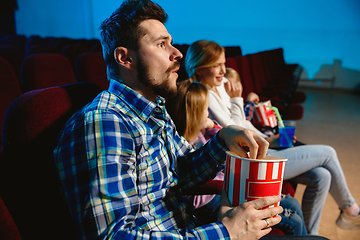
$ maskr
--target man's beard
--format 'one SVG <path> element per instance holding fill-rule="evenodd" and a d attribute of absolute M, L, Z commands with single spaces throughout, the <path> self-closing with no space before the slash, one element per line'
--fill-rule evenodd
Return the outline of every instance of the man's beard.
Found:
<path fill-rule="evenodd" d="M 149 70 L 148 65 L 146 65 L 141 57 L 139 57 L 138 61 L 137 70 L 138 80 L 146 87 L 150 89 L 156 94 L 161 96 L 167 99 L 172 97 L 176 95 L 177 91 L 176 85 L 175 88 L 170 84 L 170 76 L 173 71 L 178 67 L 181 65 L 176 61 L 171 67 L 170 67 L 165 71 L 166 75 L 159 84 L 154 84 L 155 81 L 156 83 L 156 79 L 151 78 L 149 74 Z"/>

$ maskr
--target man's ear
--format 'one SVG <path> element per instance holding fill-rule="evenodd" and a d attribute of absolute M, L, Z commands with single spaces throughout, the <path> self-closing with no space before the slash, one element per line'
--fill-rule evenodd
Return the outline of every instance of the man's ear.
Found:
<path fill-rule="evenodd" d="M 119 47 L 115 49 L 114 54 L 115 59 L 119 65 L 120 65 L 128 69 L 133 70 L 134 68 L 133 60 L 131 56 L 131 52 L 132 51 L 127 48 L 123 47 Z"/>

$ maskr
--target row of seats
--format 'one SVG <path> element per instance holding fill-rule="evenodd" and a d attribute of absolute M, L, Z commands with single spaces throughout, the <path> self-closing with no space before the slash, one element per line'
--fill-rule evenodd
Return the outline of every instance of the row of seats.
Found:
<path fill-rule="evenodd" d="M 1 137 L 3 120 L 6 110 L 12 101 L 19 96 L 24 93 L 34 90 L 80 82 L 92 82 L 104 90 L 108 88 L 109 82 L 106 75 L 106 66 L 101 52 L 85 52 L 78 57 L 75 73 L 68 59 L 63 54 L 34 54 L 27 57 L 22 61 L 21 76 L 20 82 L 17 77 L 8 61 L 0 57 L 0 134 Z M 2 142 L 2 138 L 0 138 L 0 143 Z"/>
<path fill-rule="evenodd" d="M 106 68 L 101 51 L 93 51 L 88 48 L 81 50 L 81 44 L 64 45 L 62 51 L 50 52 L 51 47 L 45 48 L 38 47 L 39 52 L 45 52 L 47 48 L 47 53 L 34 53 L 27 55 L 25 51 L 24 38 L 0 44 L 0 133 L 1 137 L 0 160 L 0 239 L 46 239 L 49 235 L 53 239 L 78 239 L 71 217 L 59 191 L 59 185 L 52 161 L 52 154 L 56 137 L 67 120 L 74 112 L 92 99 L 103 90 L 107 88 Z M 38 233 L 39 226 L 41 226 L 41 234 Z M 63 45 L 60 40 L 57 45 Z M 34 52 L 35 47 L 29 49 Z"/>
<path fill-rule="evenodd" d="M 43 53 L 52 53 L 61 54 L 68 58 L 73 69 L 75 69 L 76 61 L 77 57 L 81 54 L 85 52 L 102 52 L 100 41 L 97 39 L 79 39 L 61 38 L 49 37 L 43 38 L 39 36 L 31 36 L 27 38 L 23 35 L 11 35 L 0 38 L 0 57 L 5 58 L 11 65 L 19 81 L 21 77 L 21 65 L 24 58 L 32 54 Z"/>
<path fill-rule="evenodd" d="M 93 39 L 78 39 L 63 37 L 43 37 L 36 35 L 34 35 L 27 37 L 24 35 L 6 35 L 0 37 L 0 45 L 10 45 L 14 46 L 20 50 L 22 54 L 27 55 L 40 52 L 46 51 L 54 53 L 61 53 L 65 46 L 70 45 L 82 45 L 86 47 L 90 51 L 97 51 L 101 50 L 100 40 L 95 38 Z M 39 50 L 35 50 L 37 46 Z"/>
<path fill-rule="evenodd" d="M 257 93 L 260 97 L 261 101 L 271 100 L 272 105 L 276 106 L 284 119 L 298 120 L 302 119 L 304 111 L 302 104 L 306 99 L 305 93 L 297 90 L 299 80 L 303 70 L 302 67 L 297 64 L 286 64 L 283 57 L 283 48 L 279 48 L 266 51 L 250 54 L 243 56 L 230 57 L 226 58 L 226 66 L 233 68 L 239 73 L 244 88 L 243 95 L 245 96 L 251 92 Z"/>
<path fill-rule="evenodd" d="M 102 89 L 94 83 L 83 82 L 33 90 L 25 93 L 14 100 L 9 107 L 4 118 L 3 129 L 3 151 L 0 155 L 0 196 L 4 202 L 0 201 L 0 220 L 4 220 L 4 225 L 0 223 L 0 239 L 47 239 L 50 235 L 52 239 L 78 239 L 77 234 L 68 209 L 59 191 L 59 182 L 54 167 L 52 157 L 55 141 L 59 133 L 71 115 L 94 98 Z M 7 224 L 13 228 L 6 228 Z M 20 236 L 20 238 L 13 237 Z"/>
<path fill-rule="evenodd" d="M 102 89 L 106 90 L 109 84 L 106 73 L 106 66 L 101 52 L 84 52 L 77 57 L 76 63 L 74 69 L 71 65 L 70 61 L 62 54 L 33 54 L 25 58 L 22 63 L 21 76 L 21 85 L 23 92 L 31 91 L 31 90 L 67 84 L 77 82 L 92 82 L 99 85 Z"/>

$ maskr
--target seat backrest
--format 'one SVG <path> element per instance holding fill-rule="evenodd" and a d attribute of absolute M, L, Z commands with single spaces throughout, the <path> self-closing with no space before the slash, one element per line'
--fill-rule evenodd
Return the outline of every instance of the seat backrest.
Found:
<path fill-rule="evenodd" d="M 263 91 L 263 89 L 267 84 L 265 77 L 264 69 L 262 65 L 261 56 L 259 53 L 252 53 L 254 54 L 250 54 L 246 55 L 247 60 L 248 58 L 249 66 L 251 71 L 252 77 L 254 83 L 255 91 L 257 94 L 261 94 Z"/>
<path fill-rule="evenodd" d="M 243 87 L 243 96 L 245 99 L 247 95 L 252 92 L 255 92 L 254 83 L 252 78 L 251 71 L 248 61 L 247 57 L 243 56 L 236 56 L 235 59 L 238 65 L 239 72 L 241 80 Z"/>
<path fill-rule="evenodd" d="M 34 54 L 26 57 L 23 61 L 21 73 L 21 86 L 24 92 L 33 90 L 38 89 L 64 85 L 77 82 L 73 70 L 69 61 L 66 57 L 60 54 Z"/>
<path fill-rule="evenodd" d="M 10 44 L 16 47 L 20 50 L 22 54 L 24 54 L 26 41 L 27 41 L 27 37 L 24 35 L 14 34 L 10 34 L 5 36 L 1 39 L 1 43 L 6 44 Z"/>
<path fill-rule="evenodd" d="M 68 209 L 59 191 L 60 186 L 53 162 L 53 152 L 57 136 L 67 121 L 73 113 L 92 100 L 101 90 L 97 85 L 90 83 L 75 83 L 67 85 L 31 91 L 23 94 L 12 102 L 5 115 L 3 137 L 3 150 L 4 158 L 1 163 L 0 174 L 0 193 L 20 232 L 21 236 L 25 239 L 47 239 L 50 235 L 52 239 L 77 239 L 77 235 Z"/>
<path fill-rule="evenodd" d="M 101 52 L 86 52 L 79 55 L 77 59 L 76 66 L 76 70 L 75 70 L 78 83 L 79 82 L 91 82 L 96 84 L 104 90 L 108 90 L 109 82 L 107 78 L 106 69 L 106 65 Z"/>
<path fill-rule="evenodd" d="M 240 46 L 226 46 L 225 48 L 224 46 L 225 52 L 225 56 L 227 57 L 231 57 L 242 56 L 242 51 Z"/>
<path fill-rule="evenodd" d="M 81 54 L 90 50 L 89 49 L 85 44 L 70 44 L 65 46 L 64 46 L 61 52 L 69 61 L 75 72 L 75 68 L 77 57 Z"/>
<path fill-rule="evenodd" d="M 60 49 L 56 48 L 58 47 L 47 45 L 49 44 L 44 44 L 42 45 L 34 45 L 27 47 L 25 55 L 27 56 L 29 55 L 43 53 L 60 53 Z"/>
<path fill-rule="evenodd" d="M 231 68 L 237 71 L 240 77 L 239 70 L 239 68 L 237 63 L 235 57 L 229 57 L 227 58 L 226 59 L 226 64 L 225 62 L 226 67 Z"/>
<path fill-rule="evenodd" d="M 13 69 L 17 79 L 19 82 L 20 84 L 21 68 L 22 61 L 24 57 L 24 56 L 20 50 L 16 47 L 12 45 L 8 44 L 0 44 L 0 57 L 6 59 Z"/>
<path fill-rule="evenodd" d="M 269 50 L 261 52 L 260 52 L 262 59 L 265 71 L 267 78 L 271 80 L 279 77 L 279 76 L 283 70 L 285 65 L 284 54 L 283 48 L 278 48 Z"/>
<path fill-rule="evenodd" d="M 3 126 L 3 121 L 5 114 L 6 111 L 8 107 L 11 103 L 15 99 L 22 94 L 20 86 L 18 81 L 12 68 L 8 62 L 4 59 L 0 57 L 0 135 L 1 137 Z M 0 137 L 0 147 L 2 144 L 2 140 Z M 1 153 L 2 149 L 0 149 Z"/>
<path fill-rule="evenodd" d="M 11 215 L 8 210 L 0 195 L 0 239 L 13 240 L 20 240 L 22 239 L 19 232 L 17 227 L 14 222 Z"/>

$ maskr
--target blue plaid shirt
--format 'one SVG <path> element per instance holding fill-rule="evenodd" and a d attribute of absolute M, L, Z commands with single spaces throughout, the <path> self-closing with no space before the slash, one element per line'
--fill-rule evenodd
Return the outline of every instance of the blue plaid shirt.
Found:
<path fill-rule="evenodd" d="M 165 100 L 159 96 L 154 103 L 121 83 L 112 80 L 108 91 L 103 91 L 91 102 L 71 117 L 60 135 L 54 154 L 55 164 L 65 200 L 69 207 L 74 221 L 83 239 L 226 239 L 230 237 L 224 225 L 220 222 L 200 226 L 193 216 L 193 206 L 181 193 L 180 189 L 202 184 L 215 177 L 225 159 L 224 143 L 217 135 L 203 147 L 196 151 L 176 132 L 175 126 L 165 109 Z"/>

